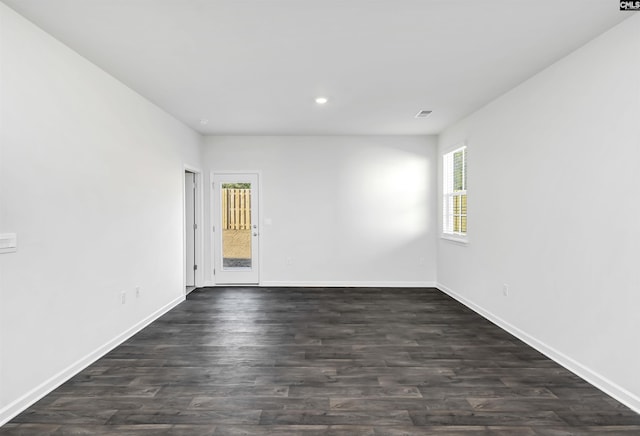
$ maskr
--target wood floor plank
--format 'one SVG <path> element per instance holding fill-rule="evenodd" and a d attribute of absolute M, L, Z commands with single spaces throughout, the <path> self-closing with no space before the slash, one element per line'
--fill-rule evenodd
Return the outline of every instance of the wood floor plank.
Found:
<path fill-rule="evenodd" d="M 331 424 L 336 425 L 360 425 L 379 426 L 410 425 L 412 422 L 408 411 L 404 410 L 392 410 L 379 411 L 375 410 L 359 411 L 337 411 L 315 410 L 296 410 L 278 411 L 264 410 L 260 418 L 260 424 L 269 425 L 327 425 Z"/>
<path fill-rule="evenodd" d="M 0 435 L 264 435 L 339 436 L 462 435 L 557 436 L 580 435 L 640 435 L 640 416 L 436 289 L 374 288 L 281 288 L 221 287 L 194 290 L 184 302 L 0 428 Z"/>
<path fill-rule="evenodd" d="M 487 412 L 467 412 L 460 410 L 453 411 L 435 411 L 423 412 L 411 411 L 409 412 L 414 425 L 424 425 L 428 426 L 439 425 L 469 425 L 474 426 L 505 425 L 512 426 L 523 425 L 528 427 L 539 426 L 562 425 L 564 422 L 557 414 L 551 411 Z"/>

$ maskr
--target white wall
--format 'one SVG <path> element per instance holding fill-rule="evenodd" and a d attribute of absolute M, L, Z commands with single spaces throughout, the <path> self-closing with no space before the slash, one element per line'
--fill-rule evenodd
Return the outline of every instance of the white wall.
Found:
<path fill-rule="evenodd" d="M 466 119 L 447 129 L 439 139 L 440 152 L 464 140 L 468 141 L 469 220 L 469 243 L 466 247 L 441 239 L 438 244 L 438 279 L 442 287 L 593 382 L 640 411 L 640 380 L 638 376 L 640 317 L 640 290 L 639 267 L 640 227 L 637 223 L 640 210 L 637 191 L 640 183 L 640 15 L 632 17 Z M 510 284 L 510 296 L 502 296 L 502 283 Z"/>
<path fill-rule="evenodd" d="M 262 176 L 261 284 L 266 285 L 382 285 L 416 286 L 433 284 L 435 280 L 436 190 L 436 141 L 434 137 L 367 137 L 353 136 L 321 137 L 289 137 L 207 137 L 203 157 L 206 171 L 261 170 Z M 212 268 L 209 256 L 207 272 L 210 282 Z M 264 219 L 271 220 L 271 225 L 264 225 Z M 286 265 L 289 256 L 293 264 Z"/>
<path fill-rule="evenodd" d="M 1 104 L 0 169 L 0 233 L 17 232 L 20 247 L 16 253 L 0 254 L 0 423 L 156 315 L 184 298 L 182 252 L 182 201 L 183 163 L 199 166 L 201 137 L 0 3 L 1 50 L 0 100 Z M 121 305 L 119 293 L 126 290 L 128 303 Z M 142 295 L 136 300 L 134 289 L 140 286 Z"/>

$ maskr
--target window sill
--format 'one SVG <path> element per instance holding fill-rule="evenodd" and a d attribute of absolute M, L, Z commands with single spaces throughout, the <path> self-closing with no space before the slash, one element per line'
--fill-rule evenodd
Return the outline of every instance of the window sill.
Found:
<path fill-rule="evenodd" d="M 441 239 L 456 243 L 462 245 L 466 245 L 468 244 L 468 240 L 467 236 L 463 236 L 448 234 L 441 234 Z"/>

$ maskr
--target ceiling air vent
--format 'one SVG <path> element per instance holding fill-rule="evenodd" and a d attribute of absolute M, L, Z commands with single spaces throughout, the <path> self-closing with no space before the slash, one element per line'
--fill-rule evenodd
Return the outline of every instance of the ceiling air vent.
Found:
<path fill-rule="evenodd" d="M 432 112 L 433 111 L 427 110 L 420 110 L 415 116 L 415 118 L 425 118 L 429 116 Z"/>

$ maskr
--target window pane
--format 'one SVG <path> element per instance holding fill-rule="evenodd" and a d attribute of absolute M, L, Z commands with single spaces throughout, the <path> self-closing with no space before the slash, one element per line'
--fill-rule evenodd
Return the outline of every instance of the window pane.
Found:
<path fill-rule="evenodd" d="M 222 205 L 222 245 L 223 269 L 251 268 L 252 264 L 251 251 L 251 185 L 248 183 L 235 183 L 231 184 L 223 184 L 221 189 Z"/>
<path fill-rule="evenodd" d="M 458 233 L 461 232 L 461 217 L 459 216 L 455 216 L 454 219 L 454 227 L 453 231 Z"/>
<path fill-rule="evenodd" d="M 463 157 L 463 164 L 464 168 L 463 173 L 464 171 L 463 178 L 463 189 L 466 190 L 467 188 L 467 170 L 466 147 L 463 151 L 464 156 Z"/>
<path fill-rule="evenodd" d="M 454 191 L 464 190 L 464 163 L 463 161 L 464 157 L 464 153 L 462 150 L 454 153 L 454 166 L 453 170 L 454 174 L 453 187 Z"/>

